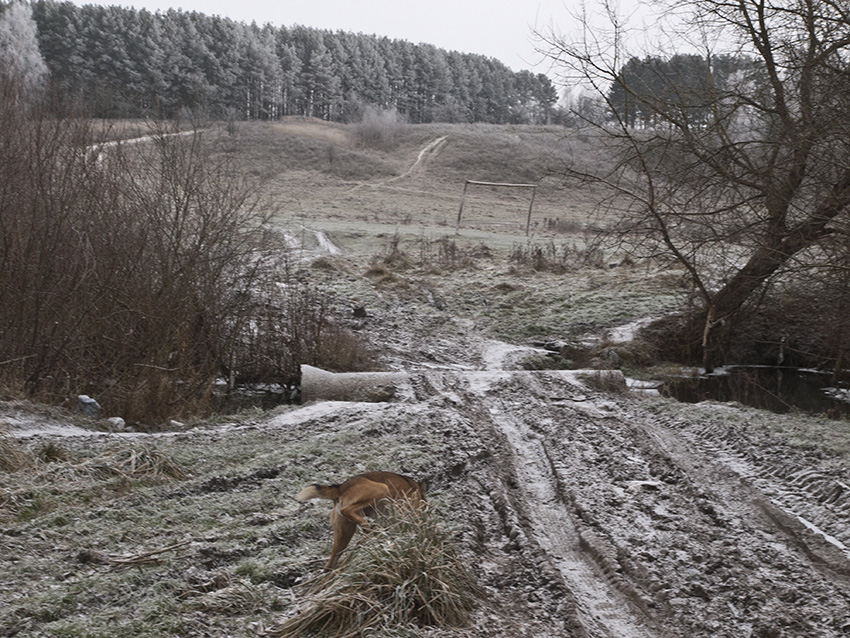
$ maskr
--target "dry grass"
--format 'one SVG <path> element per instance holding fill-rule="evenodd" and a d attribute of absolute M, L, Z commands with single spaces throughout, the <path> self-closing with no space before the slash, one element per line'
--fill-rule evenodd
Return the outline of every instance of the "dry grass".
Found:
<path fill-rule="evenodd" d="M 8 435 L 0 433 L 0 471 L 9 473 L 28 472 L 39 475 L 72 473 L 78 477 L 106 478 L 120 476 L 126 478 L 163 480 L 174 479 L 183 480 L 189 478 L 182 468 L 166 455 L 150 445 L 115 444 L 90 458 L 77 458 L 72 452 L 53 441 L 47 442 L 33 452 Z"/>
<path fill-rule="evenodd" d="M 508 257 L 508 261 L 519 266 L 529 267 L 538 272 L 551 272 L 557 274 L 562 274 L 584 268 L 600 268 L 604 266 L 604 254 L 596 248 L 578 248 L 572 244 L 564 243 L 556 244 L 553 240 L 540 244 L 530 241 L 525 244 L 515 244 Z"/>
<path fill-rule="evenodd" d="M 35 463 L 35 459 L 27 450 L 22 447 L 18 441 L 4 433 L 0 431 L 0 471 L 5 472 L 16 472 L 33 467 Z"/>
<path fill-rule="evenodd" d="M 605 393 L 612 394 L 624 394 L 628 392 L 628 386 L 622 373 L 618 370 L 597 370 L 581 376 L 582 380 L 590 387 Z"/>
<path fill-rule="evenodd" d="M 246 615 L 258 612 L 267 606 L 267 600 L 266 593 L 259 587 L 246 580 L 238 580 L 220 589 L 203 593 L 189 603 L 188 607 L 207 613 L 231 615 Z"/>
<path fill-rule="evenodd" d="M 271 631 L 270 635 L 285 638 L 315 633 L 332 635 L 338 638 L 353 638 L 379 631 L 392 631 L 405 627 L 461 627 L 468 624 L 468 614 L 480 592 L 473 576 L 459 556 L 447 533 L 429 510 L 422 512 L 398 504 L 389 515 L 379 518 L 374 530 L 365 534 L 351 550 L 347 560 L 340 568 L 321 577 L 312 584 L 307 604 L 297 614 Z"/>
<path fill-rule="evenodd" d="M 52 509 L 63 499 L 74 498 L 74 494 L 107 489 L 124 489 L 133 482 L 154 483 L 189 479 L 188 473 L 170 457 L 151 445 L 114 444 L 92 456 L 85 456 L 51 442 L 32 452 L 16 440 L 8 436 L 0 435 L 0 472 L 6 473 L 0 493 L 0 520 L 24 519 Z"/>
<path fill-rule="evenodd" d="M 106 478 L 116 476 L 131 479 L 149 479 L 157 481 L 171 479 L 184 480 L 189 477 L 180 466 L 167 456 L 152 446 L 137 446 L 119 445 L 108 449 L 92 459 L 75 466 L 76 470 L 81 473 L 87 473 L 93 476 Z"/>

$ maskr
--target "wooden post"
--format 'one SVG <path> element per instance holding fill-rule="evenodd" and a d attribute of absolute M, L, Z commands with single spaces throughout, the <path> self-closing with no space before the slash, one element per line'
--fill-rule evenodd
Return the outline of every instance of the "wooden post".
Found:
<path fill-rule="evenodd" d="M 464 187 L 456 224 L 456 235 L 459 234 L 459 229 L 465 198 L 467 190 L 470 180 L 466 180 Z"/>
<path fill-rule="evenodd" d="M 528 212 L 526 230 L 526 236 L 528 236 L 530 232 L 530 225 L 532 213 L 532 210 L 536 193 L 536 185 L 532 189 L 532 194 Z"/>

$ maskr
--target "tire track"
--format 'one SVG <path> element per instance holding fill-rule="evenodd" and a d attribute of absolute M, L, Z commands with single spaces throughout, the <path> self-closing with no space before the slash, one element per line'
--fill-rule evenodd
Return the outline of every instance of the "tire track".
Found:
<path fill-rule="evenodd" d="M 844 555 L 840 571 L 850 573 L 850 474 L 845 467 L 812 467 L 810 459 L 797 458 L 786 449 L 773 455 L 765 452 L 770 449 L 762 442 L 754 440 L 758 435 L 724 425 L 710 423 L 696 426 L 671 422 L 670 427 L 676 429 L 703 453 L 718 460 L 738 474 L 741 479 L 759 490 L 772 505 L 798 521 L 809 532 L 831 544 Z"/>
<path fill-rule="evenodd" d="M 846 609 L 850 607 L 850 583 L 836 566 L 834 548 L 814 542 L 805 526 L 773 504 L 767 491 L 742 477 L 720 457 L 693 445 L 679 432 L 662 424 L 625 398 L 614 400 L 580 384 L 573 373 L 500 372 L 498 376 L 472 378 L 471 390 L 488 408 L 492 425 L 510 444 L 513 468 L 523 493 L 521 505 L 529 517 L 533 536 L 558 568 L 575 598 L 580 621 L 590 636 L 725 636 L 737 638 L 742 635 L 839 636 L 848 627 Z M 797 477 L 800 483 L 818 483 L 816 476 Z"/>
<path fill-rule="evenodd" d="M 587 636 L 594 638 L 651 638 L 657 635 L 650 627 L 650 620 L 616 584 L 604 556 L 604 549 L 598 551 L 593 535 L 578 528 L 567 508 L 567 499 L 546 448 L 545 441 L 512 414 L 518 406 L 506 403 L 490 393 L 489 380 L 505 381 L 505 375 L 477 375 L 471 387 L 473 396 L 484 405 L 489 414 L 491 427 L 504 437 L 513 456 L 512 464 L 521 494 L 524 515 L 534 540 L 546 554 L 575 598 L 577 617 Z M 511 378 L 522 373 L 510 373 Z"/>

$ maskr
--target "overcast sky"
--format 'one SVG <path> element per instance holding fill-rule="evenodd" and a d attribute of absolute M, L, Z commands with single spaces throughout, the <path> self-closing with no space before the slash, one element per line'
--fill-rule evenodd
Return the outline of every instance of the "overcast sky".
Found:
<path fill-rule="evenodd" d="M 534 72 L 550 73 L 549 64 L 537 50 L 541 45 L 535 41 L 534 32 L 569 32 L 574 21 L 569 12 L 579 4 L 578 0 L 255 0 L 96 0 L 72 0 L 76 5 L 93 4 L 129 6 L 156 11 L 174 8 L 227 17 L 244 22 L 271 23 L 276 26 L 291 26 L 296 24 L 323 29 L 359 32 L 419 43 L 429 43 L 445 49 L 484 55 L 498 59 L 514 70 L 528 69 Z M 628 4 L 640 0 L 624 0 Z"/>

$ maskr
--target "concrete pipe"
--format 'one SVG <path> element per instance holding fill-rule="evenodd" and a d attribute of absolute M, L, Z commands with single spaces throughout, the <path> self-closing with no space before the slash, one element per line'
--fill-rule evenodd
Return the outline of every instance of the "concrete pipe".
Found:
<path fill-rule="evenodd" d="M 397 386 L 407 380 L 408 375 L 403 372 L 332 373 L 309 365 L 301 365 L 301 398 L 302 402 L 321 400 L 377 402 L 389 401 L 395 395 Z"/>

